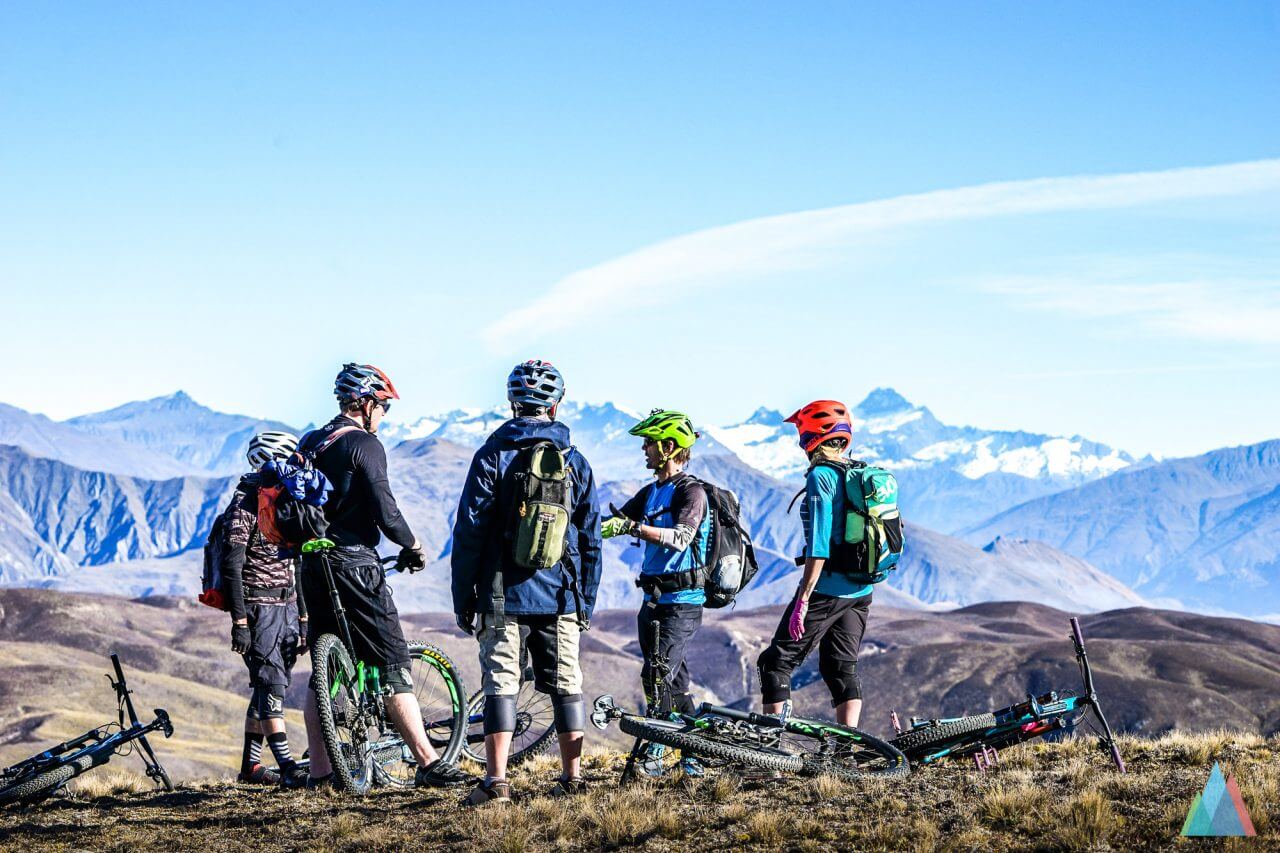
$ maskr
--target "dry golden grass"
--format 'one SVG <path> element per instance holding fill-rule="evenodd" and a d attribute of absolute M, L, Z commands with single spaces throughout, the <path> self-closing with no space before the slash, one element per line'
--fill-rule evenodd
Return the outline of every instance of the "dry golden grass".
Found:
<path fill-rule="evenodd" d="M 821 774 L 812 779 L 811 788 L 815 802 L 831 800 L 841 796 L 849 791 L 847 784 L 837 777 L 831 774 Z"/>
<path fill-rule="evenodd" d="M 1096 791 L 1090 790 L 1068 800 L 1065 809 L 1055 810 L 1054 814 L 1059 820 L 1057 832 L 1070 849 L 1086 849 L 1107 842 L 1119 827 L 1120 823 L 1109 801 Z"/>
<path fill-rule="evenodd" d="M 461 808 L 462 791 L 377 792 L 359 801 L 328 793 L 263 793 L 216 781 L 191 782 L 173 794 L 133 793 L 142 777 L 96 771 L 83 777 L 74 796 L 22 812 L 0 812 L 0 836 L 26 853 L 102 846 L 105 837 L 117 848 L 174 850 L 208 846 L 231 848 L 261 846 L 265 827 L 279 848 L 350 850 L 454 849 L 504 853 L 519 851 L 624 849 L 669 850 L 918 850 L 1175 849 L 1179 830 L 1195 795 L 1203 787 L 1213 759 L 1236 776 L 1259 833 L 1258 846 L 1280 847 L 1280 740 L 1212 733 L 1122 744 L 1134 772 L 1120 776 L 1091 744 L 1034 744 L 1006 751 L 1007 760 L 986 775 L 960 761 L 918 771 L 906 780 L 849 782 L 827 778 L 741 778 L 715 770 L 704 780 L 661 779 L 621 789 L 615 784 L 622 755 L 589 756 L 584 766 L 593 786 L 582 796 L 563 800 L 544 796 L 559 769 L 554 757 L 511 772 L 515 801 L 506 807 Z M 1198 767 L 1187 762 L 1202 753 L 1209 757 Z"/>
<path fill-rule="evenodd" d="M 1048 795 L 1042 788 L 1025 785 L 1006 787 L 1002 784 L 998 784 L 983 795 L 978 804 L 977 811 L 984 824 L 996 829 L 1019 829 L 1030 820 L 1035 820 L 1045 808 L 1048 801 Z"/>

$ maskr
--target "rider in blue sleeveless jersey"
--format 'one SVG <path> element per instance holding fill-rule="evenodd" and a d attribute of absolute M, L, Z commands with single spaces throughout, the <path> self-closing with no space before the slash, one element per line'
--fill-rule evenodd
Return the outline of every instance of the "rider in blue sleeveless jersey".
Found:
<path fill-rule="evenodd" d="M 655 473 L 656 481 L 647 485 L 601 526 L 605 538 L 629 533 L 645 545 L 638 584 L 646 594 L 637 618 L 640 644 L 644 657 L 642 680 L 648 701 L 664 717 L 673 709 L 691 714 L 695 707 L 689 692 L 690 678 L 686 660 L 689 644 L 701 624 L 705 595 L 704 586 L 711 527 L 707 494 L 699 481 L 685 471 L 696 436 L 688 417 L 678 412 L 656 410 L 629 431 L 642 438 L 647 467 Z M 641 765 L 641 770 L 653 776 L 662 773 L 662 748 L 652 748 L 649 756 Z M 692 755 L 685 755 L 679 764 L 687 776 L 703 776 L 702 766 Z M 666 658 L 668 690 L 659 692 L 654 656 Z M 657 629 L 656 647 L 654 641 L 654 625 Z"/>

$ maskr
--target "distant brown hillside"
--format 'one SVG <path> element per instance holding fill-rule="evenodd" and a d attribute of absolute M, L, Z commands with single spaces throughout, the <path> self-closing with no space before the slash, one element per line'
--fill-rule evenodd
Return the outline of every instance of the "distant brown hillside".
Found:
<path fill-rule="evenodd" d="M 26 589 L 0 589 L 0 766 L 108 719 L 113 709 L 105 674 L 109 650 L 120 652 L 141 708 L 166 707 L 173 716 L 178 733 L 162 747 L 164 759 L 176 776 L 227 774 L 238 759 L 237 741 L 247 697 L 244 666 L 228 649 L 226 616 L 186 600 L 152 598 L 144 601 Z M 1225 728 L 1271 735 L 1280 730 L 1280 626 L 1166 611 L 1127 609 L 1083 618 L 1102 698 L 1117 729 L 1140 734 Z M 944 613 L 899 610 L 873 605 L 860 670 L 867 699 L 864 726 L 885 733 L 890 708 L 924 717 L 962 714 L 1014 702 L 1030 691 L 1079 687 L 1065 613 L 1029 603 L 990 603 Z M 739 705 L 759 701 L 754 661 L 778 622 L 778 609 L 708 614 L 691 666 L 699 696 Z M 640 704 L 634 612 L 611 611 L 598 614 L 583 644 L 587 699 L 611 691 L 626 706 Z M 444 646 L 462 668 L 470 690 L 479 685 L 474 641 L 459 634 L 450 615 L 406 616 L 406 635 Z M 829 715 L 826 692 L 811 663 L 798 672 L 797 709 L 812 715 Z M 305 664 L 296 674 L 288 705 L 299 709 L 307 675 Z M 300 714 L 290 715 L 296 744 L 303 742 Z"/>

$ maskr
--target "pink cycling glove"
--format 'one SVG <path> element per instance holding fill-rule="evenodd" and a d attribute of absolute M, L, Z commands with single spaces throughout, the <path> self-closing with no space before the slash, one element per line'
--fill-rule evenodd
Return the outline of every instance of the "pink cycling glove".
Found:
<path fill-rule="evenodd" d="M 791 611 L 788 628 L 789 635 L 792 641 L 799 641 L 804 636 L 805 630 L 804 621 L 807 614 L 808 605 L 808 601 L 797 598 L 794 602 Z"/>

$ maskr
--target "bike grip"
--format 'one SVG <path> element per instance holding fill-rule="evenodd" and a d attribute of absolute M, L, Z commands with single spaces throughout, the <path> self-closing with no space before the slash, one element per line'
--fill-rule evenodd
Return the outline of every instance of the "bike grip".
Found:
<path fill-rule="evenodd" d="M 1077 644 L 1082 647 L 1084 643 L 1084 640 L 1078 617 L 1071 617 L 1070 622 L 1074 639 Z"/>

